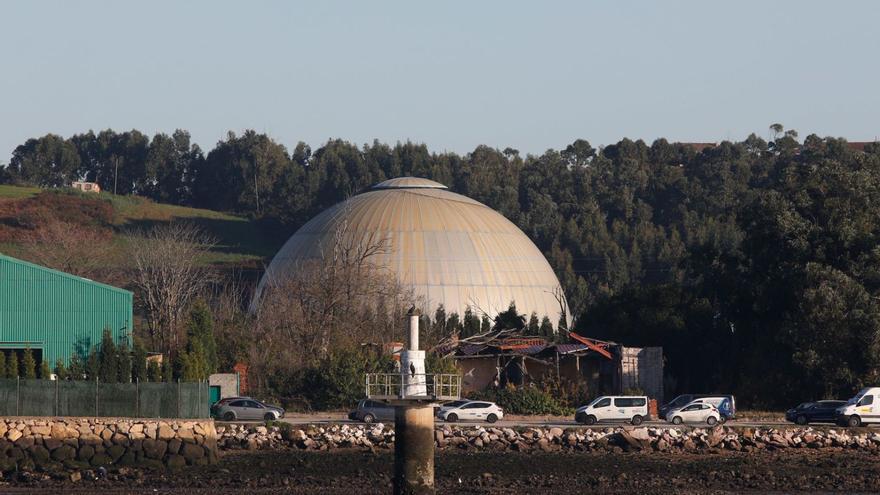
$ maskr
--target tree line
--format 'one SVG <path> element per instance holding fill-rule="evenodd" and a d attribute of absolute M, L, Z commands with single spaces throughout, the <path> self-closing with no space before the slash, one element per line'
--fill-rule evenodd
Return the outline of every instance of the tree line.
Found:
<path fill-rule="evenodd" d="M 17 148 L 3 174 L 3 181 L 53 187 L 84 177 L 120 194 L 138 194 L 165 202 L 235 212 L 276 225 L 286 235 L 320 211 L 387 178 L 409 175 L 434 179 L 497 210 L 519 226 L 544 252 L 560 279 L 576 322 L 575 330 L 587 336 L 615 340 L 628 345 L 662 345 L 666 354 L 669 391 L 732 391 L 756 405 L 844 395 L 880 376 L 880 267 L 878 191 L 880 184 L 880 145 L 872 144 L 855 151 L 842 139 L 809 135 L 800 142 L 797 133 L 775 125 L 769 141 L 752 134 L 741 142 L 723 142 L 705 149 L 659 139 L 650 144 L 626 139 L 599 149 L 580 139 L 561 149 L 523 157 L 517 150 L 479 146 L 468 154 L 430 152 L 425 144 L 375 142 L 361 146 L 334 139 L 314 150 L 302 141 L 291 150 L 267 136 L 250 130 L 239 136 L 231 133 L 206 154 L 182 131 L 149 138 L 137 131 L 78 134 L 67 139 L 52 135 L 32 139 Z M 453 322 L 475 333 L 477 321 Z M 541 333 L 541 322 L 528 320 L 528 329 Z"/>

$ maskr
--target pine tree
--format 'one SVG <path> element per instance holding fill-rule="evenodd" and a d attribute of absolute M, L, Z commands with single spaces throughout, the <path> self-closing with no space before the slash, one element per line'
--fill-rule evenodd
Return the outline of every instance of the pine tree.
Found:
<path fill-rule="evenodd" d="M 5 378 L 6 378 L 6 355 L 4 351 L 0 351 L 0 377 Z"/>
<path fill-rule="evenodd" d="M 150 360 L 147 366 L 147 380 L 151 382 L 162 382 L 161 369 L 159 363 L 154 360 Z"/>
<path fill-rule="evenodd" d="M 81 356 L 76 352 L 71 355 L 67 372 L 68 379 L 77 381 L 85 379 L 87 372 L 86 367 Z"/>
<path fill-rule="evenodd" d="M 33 353 L 28 346 L 23 353 L 23 358 L 21 364 L 21 373 L 23 378 L 28 379 L 34 379 L 37 377 L 36 362 L 34 358 Z"/>
<path fill-rule="evenodd" d="M 19 364 L 16 352 L 12 351 L 9 356 L 6 362 L 6 378 L 10 379 L 14 379 L 19 377 Z"/>
<path fill-rule="evenodd" d="M 103 332 L 100 348 L 98 350 L 98 377 L 101 382 L 106 383 L 117 383 L 118 359 L 118 354 L 116 344 L 114 343 L 110 329 L 105 328 Z"/>
<path fill-rule="evenodd" d="M 446 331 L 449 336 L 456 335 L 461 335 L 462 331 L 462 324 L 459 316 L 455 311 L 448 316 L 446 324 Z"/>
<path fill-rule="evenodd" d="M 175 380 L 173 378 L 172 364 L 170 356 L 163 356 L 162 371 L 162 379 L 164 382 L 171 383 Z"/>
<path fill-rule="evenodd" d="M 64 362 L 62 358 L 57 358 L 54 371 L 58 380 L 66 380 L 68 377 L 68 372 L 65 367 Z"/>
<path fill-rule="evenodd" d="M 532 312 L 529 320 L 528 327 L 528 335 L 540 335 L 541 333 L 540 328 L 540 324 L 536 312 Z"/>
<path fill-rule="evenodd" d="M 566 315 L 564 313 L 560 315 L 560 318 L 557 324 L 557 332 L 561 334 L 563 334 L 567 332 L 568 331 Z"/>
<path fill-rule="evenodd" d="M 39 378 L 45 380 L 50 380 L 52 372 L 51 371 L 47 360 L 43 359 L 40 364 L 39 373 Z"/>
<path fill-rule="evenodd" d="M 117 348 L 117 362 L 118 366 L 117 373 L 117 381 L 120 383 L 130 383 L 132 380 L 132 358 L 128 346 L 123 343 Z"/>
<path fill-rule="evenodd" d="M 481 322 L 480 334 L 481 333 L 486 333 L 490 331 L 492 326 L 491 322 L 487 316 L 483 315 Z"/>
<path fill-rule="evenodd" d="M 469 305 L 465 311 L 463 323 L 463 328 L 462 335 L 465 337 L 469 337 L 480 333 L 480 319 L 475 315 Z"/>
<path fill-rule="evenodd" d="M 100 370 L 100 363 L 97 350 L 93 347 L 90 352 L 87 359 L 85 366 L 85 373 L 86 377 L 89 381 L 93 381 L 98 379 Z"/>
<path fill-rule="evenodd" d="M 540 330 L 540 334 L 546 336 L 552 336 L 554 332 L 553 331 L 553 326 L 548 316 L 544 316 L 541 322 Z"/>
<path fill-rule="evenodd" d="M 136 338 L 135 337 L 132 352 L 132 379 L 134 380 L 143 382 L 148 380 L 147 373 L 147 369 L 146 352 L 140 339 Z"/>
<path fill-rule="evenodd" d="M 217 368 L 217 348 L 213 330 L 213 319 L 207 304 L 200 300 L 192 306 L 187 322 L 187 334 L 188 340 L 185 353 L 181 353 L 178 357 L 178 365 L 179 375 L 185 381 L 207 379 L 210 374 L 215 372 Z M 187 366 L 186 370 L 182 367 L 183 363 Z"/>

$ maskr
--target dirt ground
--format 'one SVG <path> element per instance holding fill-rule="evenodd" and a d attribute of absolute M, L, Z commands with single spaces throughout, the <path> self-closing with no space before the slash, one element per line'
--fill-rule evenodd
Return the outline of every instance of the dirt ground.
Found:
<path fill-rule="evenodd" d="M 437 492 L 442 494 L 467 493 L 571 494 L 589 492 L 612 493 L 664 493 L 823 492 L 870 493 L 880 491 L 880 457 L 863 452 L 826 449 L 822 451 L 792 450 L 749 454 L 737 453 L 670 454 L 648 453 L 504 453 L 452 451 L 440 453 L 437 458 Z M 390 492 L 393 455 L 389 452 L 374 453 L 351 450 L 320 452 L 291 450 L 227 453 L 218 465 L 187 469 L 178 473 L 144 472 L 134 470 L 110 471 L 104 479 L 93 479 L 89 471 L 81 481 L 13 477 L 0 484 L 0 493 L 98 493 L 105 495 L 121 493 L 146 494 L 184 493 L 191 494 L 358 494 Z"/>

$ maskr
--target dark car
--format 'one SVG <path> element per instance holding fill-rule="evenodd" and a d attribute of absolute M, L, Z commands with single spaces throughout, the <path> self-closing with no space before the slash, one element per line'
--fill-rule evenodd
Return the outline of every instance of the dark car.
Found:
<path fill-rule="evenodd" d="M 809 423 L 835 423 L 837 420 L 837 408 L 844 406 L 847 401 L 833 400 L 822 400 L 820 401 L 803 403 L 792 409 L 785 412 L 785 420 L 800 425 L 805 425 Z"/>
<path fill-rule="evenodd" d="M 385 403 L 368 399 L 363 399 L 358 404 L 357 408 L 349 413 L 349 419 L 366 423 L 372 423 L 375 421 L 393 421 L 395 418 L 395 410 L 393 406 Z"/>

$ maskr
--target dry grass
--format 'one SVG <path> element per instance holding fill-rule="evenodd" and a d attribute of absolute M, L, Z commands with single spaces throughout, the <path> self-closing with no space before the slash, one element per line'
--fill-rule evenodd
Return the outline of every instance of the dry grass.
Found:
<path fill-rule="evenodd" d="M 747 410 L 736 410 L 736 419 L 740 420 L 755 421 L 784 421 L 785 414 L 784 411 Z"/>

